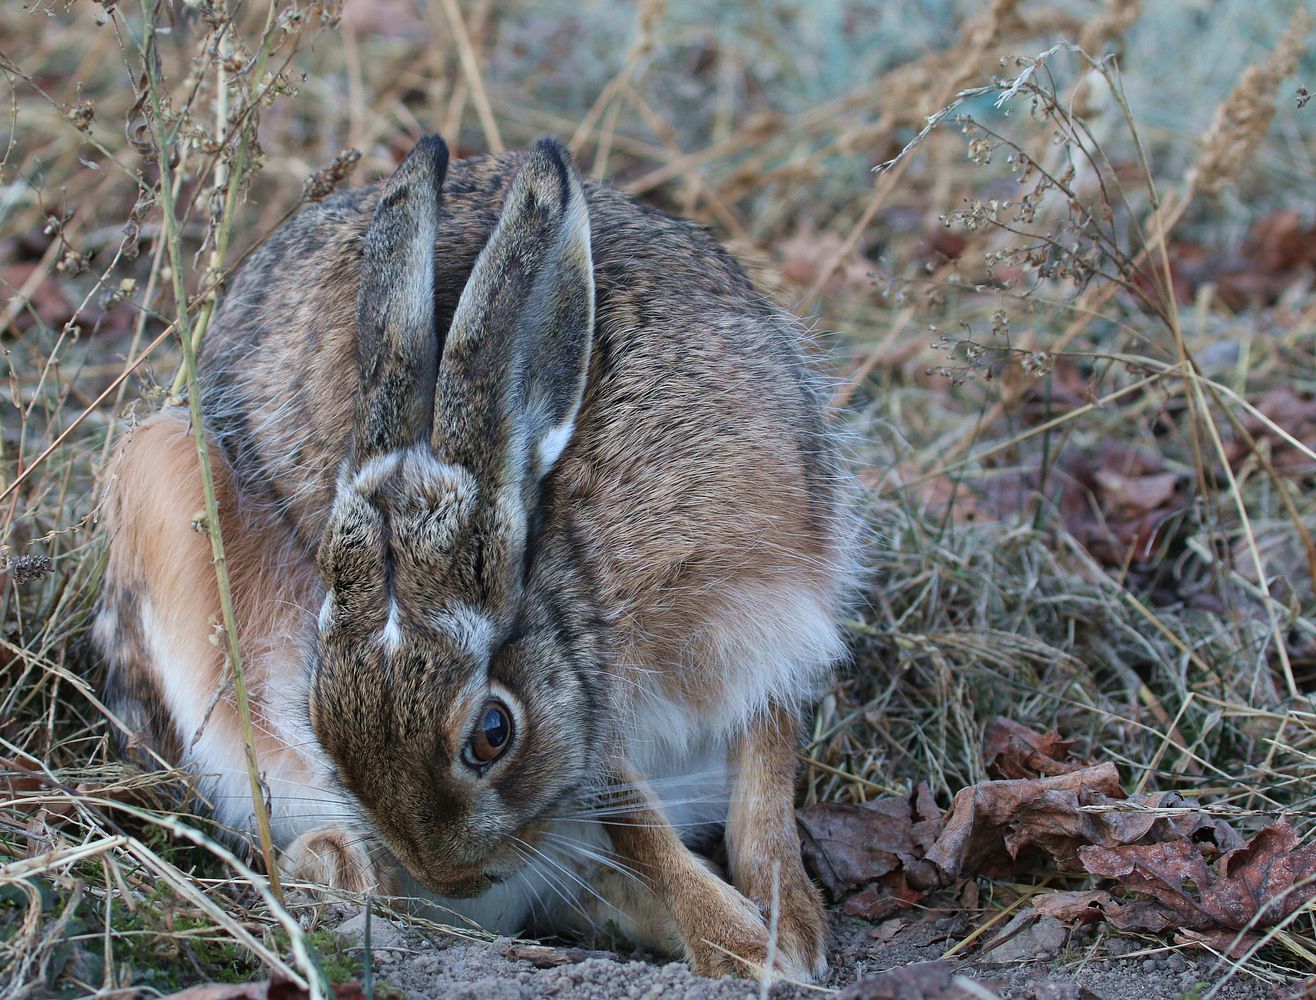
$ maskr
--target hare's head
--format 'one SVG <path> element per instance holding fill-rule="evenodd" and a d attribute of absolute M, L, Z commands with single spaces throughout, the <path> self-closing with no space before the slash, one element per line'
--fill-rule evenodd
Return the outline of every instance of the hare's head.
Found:
<path fill-rule="evenodd" d="M 383 188 L 364 243 L 357 318 L 360 376 L 354 444 L 344 463 L 318 559 L 326 588 L 311 676 L 310 719 L 316 738 L 387 847 L 426 887 L 450 897 L 476 894 L 522 865 L 546 817 L 595 773 L 607 722 L 601 630 L 568 541 L 540 528 L 542 484 L 569 443 L 583 395 L 591 345 L 594 299 L 587 206 L 567 152 L 545 139 L 528 151 L 506 195 L 499 222 L 475 265 L 442 345 L 436 328 L 433 256 L 447 155 L 440 139 L 423 139 Z"/>

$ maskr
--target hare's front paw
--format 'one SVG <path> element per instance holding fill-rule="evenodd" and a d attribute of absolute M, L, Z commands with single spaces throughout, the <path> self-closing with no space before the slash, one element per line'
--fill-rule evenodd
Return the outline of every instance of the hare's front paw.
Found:
<path fill-rule="evenodd" d="M 730 974 L 739 977 L 774 980 L 779 977 L 802 983 L 817 982 L 826 976 L 828 965 L 826 958 L 827 922 L 819 894 L 801 868 L 782 877 L 774 909 L 765 898 L 760 908 L 729 885 L 700 913 L 702 918 L 688 933 L 686 944 L 693 970 L 702 975 L 714 977 Z"/>
<path fill-rule="evenodd" d="M 713 876 L 705 884 L 706 890 L 686 915 L 685 926 L 680 927 L 690 965 L 695 973 L 712 978 L 728 975 L 747 978 L 763 978 L 767 971 L 768 930 L 754 906 L 734 888 Z"/>
<path fill-rule="evenodd" d="M 372 859 L 360 835 L 340 827 L 330 827 L 303 833 L 285 852 L 279 866 L 288 878 L 350 892 L 389 891 L 378 867 Z"/>
<path fill-rule="evenodd" d="M 770 924 L 776 923 L 776 944 L 775 967 L 788 978 L 804 982 L 818 982 L 826 976 L 828 965 L 826 958 L 827 920 L 819 892 L 807 877 L 797 857 L 793 863 L 782 867 L 775 911 L 771 908 L 770 896 L 761 901 Z"/>

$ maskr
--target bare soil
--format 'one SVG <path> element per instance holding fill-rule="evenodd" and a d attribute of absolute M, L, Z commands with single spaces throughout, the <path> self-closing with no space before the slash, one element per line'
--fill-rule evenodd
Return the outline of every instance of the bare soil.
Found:
<path fill-rule="evenodd" d="M 742 980 L 710 980 L 692 974 L 683 963 L 567 946 L 528 947 L 511 939 L 484 943 L 396 930 L 375 920 L 372 950 L 377 979 L 412 997 L 443 997 L 455 1000 L 516 1000 L 535 997 L 592 1000 L 615 997 L 729 1000 L 762 996 L 760 985 Z M 1160 942 L 1108 937 L 1099 926 L 1066 931 L 1059 952 L 995 962 L 1004 945 L 983 956 L 953 962 L 953 973 L 1005 1000 L 1196 1000 L 1224 981 L 1227 967 L 1205 952 L 1170 949 Z M 962 915 L 914 917 L 883 943 L 874 940 L 875 925 L 838 913 L 832 916 L 831 974 L 825 986 L 848 997 L 953 1000 L 972 996 L 961 989 L 925 994 L 908 985 L 895 993 L 866 989 L 862 979 L 883 971 L 935 961 L 974 929 Z M 1213 994 L 1220 1000 L 1272 1000 L 1282 994 L 1271 984 L 1238 974 Z M 776 1000 L 803 1000 L 821 995 L 816 989 L 779 982 L 768 993 Z M 350 938 L 360 925 L 359 918 L 342 926 Z M 1026 930 L 1012 939 L 1027 948 L 1030 939 Z M 1056 940 L 1037 942 L 1049 952 Z"/>

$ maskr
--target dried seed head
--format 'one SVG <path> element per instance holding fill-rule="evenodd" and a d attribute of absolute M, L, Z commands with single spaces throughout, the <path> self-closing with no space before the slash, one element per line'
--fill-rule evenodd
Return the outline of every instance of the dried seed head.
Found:
<path fill-rule="evenodd" d="M 1276 112 L 1275 98 L 1281 83 L 1292 74 L 1306 50 L 1306 38 L 1313 26 L 1312 16 L 1300 8 L 1294 14 L 1276 47 L 1264 61 L 1245 70 L 1233 91 L 1217 110 L 1214 121 L 1204 137 L 1202 151 L 1189 177 L 1191 183 L 1198 191 L 1209 194 L 1217 193 L 1237 178 L 1266 135 Z"/>
<path fill-rule="evenodd" d="M 3 566 L 3 570 L 11 575 L 16 583 L 22 584 L 45 577 L 54 571 L 53 561 L 48 555 L 40 554 L 26 554 L 13 557 Z"/>
<path fill-rule="evenodd" d="M 308 177 L 303 181 L 302 194 L 304 201 L 319 201 L 331 194 L 354 170 L 361 157 L 361 152 L 356 149 L 347 149 L 342 151 L 328 164 Z"/>
<path fill-rule="evenodd" d="M 69 119 L 79 131 L 88 132 L 95 115 L 94 104 L 89 100 L 84 100 L 69 110 L 67 114 Z"/>
<path fill-rule="evenodd" d="M 1085 52 L 1096 57 L 1124 37 L 1140 16 L 1142 8 L 1141 0 L 1109 0 L 1106 12 L 1085 25 L 1079 39 L 1079 45 Z"/>

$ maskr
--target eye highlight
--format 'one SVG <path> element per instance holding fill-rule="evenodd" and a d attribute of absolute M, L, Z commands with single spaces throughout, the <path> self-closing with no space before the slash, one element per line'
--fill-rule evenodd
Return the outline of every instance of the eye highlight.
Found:
<path fill-rule="evenodd" d="M 513 721 L 510 713 L 504 704 L 496 699 L 489 699 L 482 708 L 475 728 L 468 742 L 464 755 L 468 764 L 477 768 L 491 764 L 503 754 L 511 743 L 513 732 Z"/>

